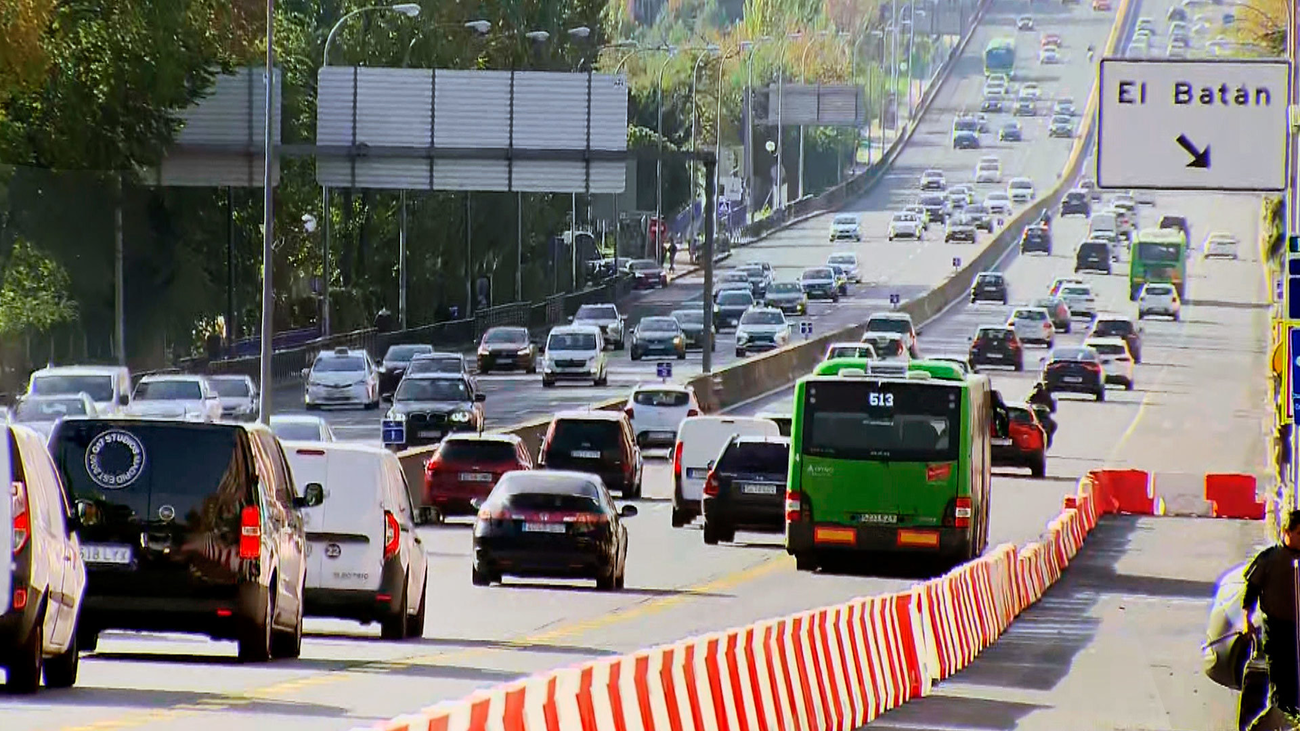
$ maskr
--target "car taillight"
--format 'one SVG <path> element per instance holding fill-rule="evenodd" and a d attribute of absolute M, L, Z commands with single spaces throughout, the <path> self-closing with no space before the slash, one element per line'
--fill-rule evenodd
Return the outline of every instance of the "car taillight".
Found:
<path fill-rule="evenodd" d="M 385 527 L 384 542 L 384 560 L 387 561 L 393 558 L 398 552 L 401 534 L 400 526 L 395 517 L 390 511 L 385 511 L 384 516 Z"/>
<path fill-rule="evenodd" d="M 687 416 L 688 418 L 691 417 L 699 416 L 700 414 L 699 410 L 694 408 L 688 409 Z"/>
<path fill-rule="evenodd" d="M 571 522 L 574 533 L 585 533 L 592 532 L 602 527 L 608 523 L 608 519 L 604 514 L 590 513 L 585 513 L 576 515 Z"/>
<path fill-rule="evenodd" d="M 425 468 L 426 474 L 434 474 L 443 465 L 440 453 L 435 453 L 426 461 Z"/>
<path fill-rule="evenodd" d="M 720 486 L 714 472 L 710 471 L 707 475 L 703 489 L 703 494 L 707 496 L 716 496 L 719 494 Z"/>
<path fill-rule="evenodd" d="M 673 472 L 676 479 L 680 480 L 682 476 L 682 463 L 683 443 L 678 441 L 674 449 L 673 466 Z"/>
<path fill-rule="evenodd" d="M 11 499 L 13 522 L 13 555 L 19 554 L 26 546 L 31 534 L 31 527 L 30 514 L 28 510 L 27 488 L 24 482 L 11 482 Z"/>
<path fill-rule="evenodd" d="M 810 506 L 806 504 L 806 497 L 804 493 L 795 491 L 787 491 L 785 502 L 785 515 L 787 523 L 799 522 L 804 519 L 806 510 L 809 518 L 810 516 Z"/>
<path fill-rule="evenodd" d="M 241 526 L 239 544 L 239 555 L 241 559 L 256 559 L 260 557 L 261 541 L 261 519 L 259 507 L 254 506 L 246 506 L 241 510 L 240 522 Z"/>
<path fill-rule="evenodd" d="M 1099 363 L 1088 362 L 1084 362 L 1083 365 L 1086 369 L 1090 371 L 1099 373 L 1103 369 Z"/>
<path fill-rule="evenodd" d="M 624 408 L 624 412 L 629 420 L 634 419 L 634 408 L 630 406 Z"/>
<path fill-rule="evenodd" d="M 967 497 L 957 497 L 954 515 L 954 526 L 958 528 L 966 528 L 970 526 L 970 522 L 972 515 L 971 498 Z"/>

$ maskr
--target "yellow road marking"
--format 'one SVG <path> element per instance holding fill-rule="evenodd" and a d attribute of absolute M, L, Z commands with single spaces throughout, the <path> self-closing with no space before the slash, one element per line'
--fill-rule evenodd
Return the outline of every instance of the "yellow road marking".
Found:
<path fill-rule="evenodd" d="M 591 632 L 670 610 L 704 594 L 714 593 L 753 581 L 788 564 L 775 557 L 769 557 L 756 564 L 705 583 L 689 587 L 676 594 L 654 598 L 592 618 L 563 623 L 543 631 L 500 642 L 498 647 L 483 647 L 345 664 L 341 668 L 283 681 L 248 690 L 218 693 L 209 698 L 161 709 L 128 713 L 116 718 L 60 727 L 58 731 L 115 731 L 119 729 L 136 728 L 157 722 L 170 721 L 189 716 L 246 706 L 261 700 L 281 699 L 283 695 L 307 688 L 344 682 L 360 674 L 376 674 L 409 667 L 455 662 L 510 648 L 555 644 L 559 640 L 575 638 Z"/>

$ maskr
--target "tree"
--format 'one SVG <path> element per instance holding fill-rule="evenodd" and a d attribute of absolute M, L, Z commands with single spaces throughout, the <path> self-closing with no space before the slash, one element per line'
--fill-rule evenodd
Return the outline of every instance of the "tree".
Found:
<path fill-rule="evenodd" d="M 1238 40 L 1259 46 L 1273 54 L 1283 55 L 1286 47 L 1288 0 L 1250 0 L 1252 2 L 1239 4 L 1234 13 L 1235 21 L 1231 27 L 1232 33 Z"/>
<path fill-rule="evenodd" d="M 0 37 L 6 40 L 0 44 L 0 103 L 12 90 L 29 88 L 38 82 L 47 65 L 47 57 L 41 43 L 41 37 L 53 13 L 54 3 L 43 0 L 8 0 L 0 6 Z"/>
<path fill-rule="evenodd" d="M 35 332 L 44 332 L 57 325 L 74 320 L 77 313 L 76 303 L 68 298 L 69 275 L 64 268 L 47 255 L 24 240 L 18 240 L 13 247 L 0 284 L 0 338 Z"/>

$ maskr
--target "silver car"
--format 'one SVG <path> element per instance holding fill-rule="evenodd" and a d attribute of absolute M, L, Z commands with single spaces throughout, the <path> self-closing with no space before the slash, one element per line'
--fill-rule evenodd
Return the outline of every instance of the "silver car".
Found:
<path fill-rule="evenodd" d="M 12 415 L 12 421 L 31 428 L 47 438 L 59 420 L 69 416 L 97 416 L 97 411 L 94 401 L 85 392 L 73 395 L 29 396 L 21 400 L 16 406 Z"/>
<path fill-rule="evenodd" d="M 144 376 L 136 386 L 127 409 L 129 415 L 150 418 L 174 418 L 194 421 L 215 422 L 221 418 L 222 409 L 220 400 L 205 376 L 179 375 Z"/>
<path fill-rule="evenodd" d="M 223 419 L 244 420 L 254 420 L 258 415 L 258 391 L 251 377 L 244 375 L 208 376 L 209 383 L 217 395 L 221 405 L 221 415 Z"/>

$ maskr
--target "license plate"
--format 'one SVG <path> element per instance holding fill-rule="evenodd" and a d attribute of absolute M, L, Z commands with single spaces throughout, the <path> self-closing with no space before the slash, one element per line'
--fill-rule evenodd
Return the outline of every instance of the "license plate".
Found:
<path fill-rule="evenodd" d="M 742 493 L 756 495 L 776 495 L 778 491 L 778 485 L 758 484 L 742 484 L 740 487 Z"/>
<path fill-rule="evenodd" d="M 566 532 L 566 526 L 562 523 L 552 523 L 526 522 L 523 526 L 523 532 L 536 533 L 561 534 Z"/>
<path fill-rule="evenodd" d="M 856 516 L 858 522 L 869 524 L 896 524 L 898 521 L 898 516 L 895 514 L 883 514 L 870 513 L 866 514 L 860 514 Z"/>
<path fill-rule="evenodd" d="M 88 564 L 98 564 L 129 565 L 132 561 L 132 548 L 127 545 L 107 545 L 83 544 L 80 548 L 81 555 L 84 562 Z"/>
<path fill-rule="evenodd" d="M 459 480 L 465 482 L 490 482 L 494 476 L 490 473 L 464 472 L 459 474 Z"/>
<path fill-rule="evenodd" d="M 574 450 L 570 453 L 572 457 L 582 459 L 599 459 L 601 455 L 600 451 L 586 450 Z"/>
<path fill-rule="evenodd" d="M 991 353 L 987 355 L 991 359 L 1003 359 L 1004 355 L 1000 353 Z"/>
<path fill-rule="evenodd" d="M 1012 440 L 1008 438 L 991 438 L 991 444 L 997 446 L 1008 446 L 1012 444 Z"/>
<path fill-rule="evenodd" d="M 1082 383 L 1082 377 L 1074 376 L 1068 376 L 1063 378 L 1064 381 L 1068 383 Z"/>
<path fill-rule="evenodd" d="M 706 468 L 688 468 L 686 471 L 686 477 L 693 479 L 702 479 L 707 477 L 708 471 Z"/>
<path fill-rule="evenodd" d="M 424 430 L 418 432 L 418 436 L 422 438 L 438 438 L 442 437 L 443 433 L 438 430 Z"/>

